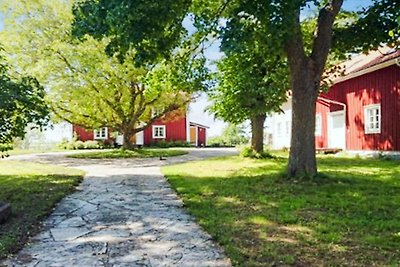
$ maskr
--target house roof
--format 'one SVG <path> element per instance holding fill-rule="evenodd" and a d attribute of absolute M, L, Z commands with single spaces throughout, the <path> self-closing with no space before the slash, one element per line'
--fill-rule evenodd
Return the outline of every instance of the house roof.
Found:
<path fill-rule="evenodd" d="M 189 122 L 190 126 L 195 126 L 203 128 L 209 128 L 211 127 L 200 124 L 192 122 Z"/>
<path fill-rule="evenodd" d="M 400 50 L 392 49 L 388 47 L 383 47 L 377 50 L 372 51 L 367 54 L 363 54 L 355 56 L 351 59 L 339 65 L 340 67 L 344 69 L 344 75 L 339 77 L 333 81 L 336 83 L 351 79 L 373 71 L 378 70 L 397 63 L 400 57 Z"/>

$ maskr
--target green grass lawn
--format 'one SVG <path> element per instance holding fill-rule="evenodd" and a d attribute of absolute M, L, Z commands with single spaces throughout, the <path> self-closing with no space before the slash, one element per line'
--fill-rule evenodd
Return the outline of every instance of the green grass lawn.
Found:
<path fill-rule="evenodd" d="M 7 222 L 0 224 L 0 259 L 5 257 L 9 254 L 15 252 L 27 241 L 29 237 L 37 233 L 40 228 L 40 221 L 51 212 L 56 203 L 75 189 L 75 186 L 79 184 L 84 174 L 82 171 L 55 166 L 25 162 L 9 161 L 0 161 L 0 201 L 11 203 L 12 209 L 12 215 Z"/>
<path fill-rule="evenodd" d="M 374 159 L 340 158 L 321 156 L 318 161 L 321 174 L 318 180 L 306 182 L 290 182 L 281 175 L 288 159 L 282 157 L 274 159 L 260 160 L 245 159 L 238 157 L 221 158 L 163 167 L 163 171 L 173 187 L 183 199 L 190 212 L 195 215 L 199 223 L 223 246 L 235 266 L 400 266 L 400 162 Z"/>
<path fill-rule="evenodd" d="M 96 159 L 119 158 L 141 158 L 160 157 L 160 156 L 164 157 L 168 157 L 184 155 L 189 152 L 183 150 L 163 149 L 155 149 L 141 148 L 143 149 L 131 150 L 127 150 L 117 149 L 105 151 L 101 151 L 101 150 L 93 152 L 81 153 L 70 155 L 67 157 L 76 158 L 84 158 Z"/>

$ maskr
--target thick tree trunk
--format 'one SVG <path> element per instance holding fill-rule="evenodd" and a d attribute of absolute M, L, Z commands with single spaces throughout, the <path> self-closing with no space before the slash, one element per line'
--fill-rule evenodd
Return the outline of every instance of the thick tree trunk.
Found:
<path fill-rule="evenodd" d="M 317 173 L 317 169 L 315 151 L 315 121 L 316 101 L 319 91 L 320 81 L 331 45 L 332 37 L 332 26 L 339 11 L 343 3 L 343 0 L 332 0 L 326 2 L 325 6 L 320 9 L 317 26 L 312 47 L 312 51 L 311 55 L 306 55 L 300 24 L 300 9 L 297 9 L 292 16 L 293 30 L 288 39 L 285 45 L 285 50 L 287 54 L 290 71 L 292 94 L 292 133 L 291 144 L 288 167 L 288 176 L 292 177 L 305 176 L 315 176 Z"/>
<path fill-rule="evenodd" d="M 252 133 L 251 140 L 251 147 L 254 151 L 258 153 L 263 151 L 263 142 L 264 124 L 266 117 L 265 113 L 262 115 L 258 115 L 251 118 L 251 129 Z"/>
<path fill-rule="evenodd" d="M 135 134 L 130 131 L 124 131 L 123 134 L 123 143 L 122 148 L 128 150 L 132 150 L 136 148 L 134 144 L 131 141 L 131 137 Z"/>
<path fill-rule="evenodd" d="M 293 81 L 292 86 L 293 90 L 292 97 L 292 122 L 291 143 L 288 167 L 288 176 L 292 177 L 307 176 L 315 176 L 317 173 L 317 169 L 315 151 L 315 115 L 317 94 L 318 90 L 316 90 L 313 77 L 309 74 L 310 70 L 304 69 L 302 77 L 292 77 Z"/>

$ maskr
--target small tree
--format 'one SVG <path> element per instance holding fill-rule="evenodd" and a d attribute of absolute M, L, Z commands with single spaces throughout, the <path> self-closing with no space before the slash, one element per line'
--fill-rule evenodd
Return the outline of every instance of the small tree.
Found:
<path fill-rule="evenodd" d="M 256 20 L 245 13 L 243 13 L 227 22 L 227 25 L 220 30 L 222 42 L 221 47 L 226 56 L 218 62 L 218 70 L 216 74 L 217 85 L 209 94 L 213 104 L 210 109 L 218 117 L 235 124 L 250 120 L 252 137 L 251 140 L 251 147 L 255 152 L 259 152 L 263 151 L 263 133 L 266 114 L 271 112 L 280 110 L 280 106 L 286 99 L 286 92 L 288 88 L 288 75 L 286 62 L 276 52 L 267 47 L 262 45 L 259 39 L 263 33 Z"/>

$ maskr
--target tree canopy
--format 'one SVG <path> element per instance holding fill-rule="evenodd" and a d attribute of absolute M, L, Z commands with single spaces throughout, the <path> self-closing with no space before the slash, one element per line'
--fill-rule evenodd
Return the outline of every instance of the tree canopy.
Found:
<path fill-rule="evenodd" d="M 176 47 L 180 46 L 182 39 L 187 33 L 182 24 L 182 22 L 187 13 L 191 3 L 189 0 L 172 0 L 154 1 L 150 2 L 146 0 L 104 0 L 96 1 L 91 0 L 87 1 L 80 1 L 75 4 L 73 9 L 73 13 L 75 17 L 73 24 L 73 35 L 80 37 L 84 37 L 87 33 L 97 39 L 101 39 L 105 36 L 109 36 L 111 40 L 107 47 L 107 51 L 110 55 L 116 53 L 123 55 L 133 48 L 136 52 L 133 56 L 134 61 L 138 64 L 146 63 L 151 64 L 165 58 L 169 58 Z"/>
<path fill-rule="evenodd" d="M 9 0 L 5 6 L 7 11 L 5 29 L 2 34 L 11 58 L 16 66 L 39 79 L 49 90 L 47 98 L 55 114 L 62 119 L 89 129 L 108 126 L 124 134 L 124 146 L 129 148 L 131 136 L 169 112 L 179 109 L 184 109 L 192 97 L 193 92 L 204 88 L 206 71 L 203 57 L 192 57 L 192 55 L 175 49 L 173 58 L 164 58 L 159 55 L 153 58 L 152 64 L 132 60 L 139 59 L 137 55 L 143 52 L 133 46 L 121 53 L 107 54 L 106 50 L 114 40 L 110 37 L 96 38 L 85 34 L 78 42 L 71 36 L 73 16 L 71 11 L 74 1 L 57 2 L 56 7 L 51 0 L 41 0 L 33 2 L 15 3 Z"/>
<path fill-rule="evenodd" d="M 44 99 L 45 92 L 43 87 L 39 84 L 37 80 L 31 77 L 13 78 L 8 71 L 9 68 L 3 58 L 0 56 L 0 144 L 9 143 L 16 137 L 24 137 L 28 124 L 32 124 L 33 127 L 39 127 L 47 125 L 48 119 L 49 111 Z"/>

